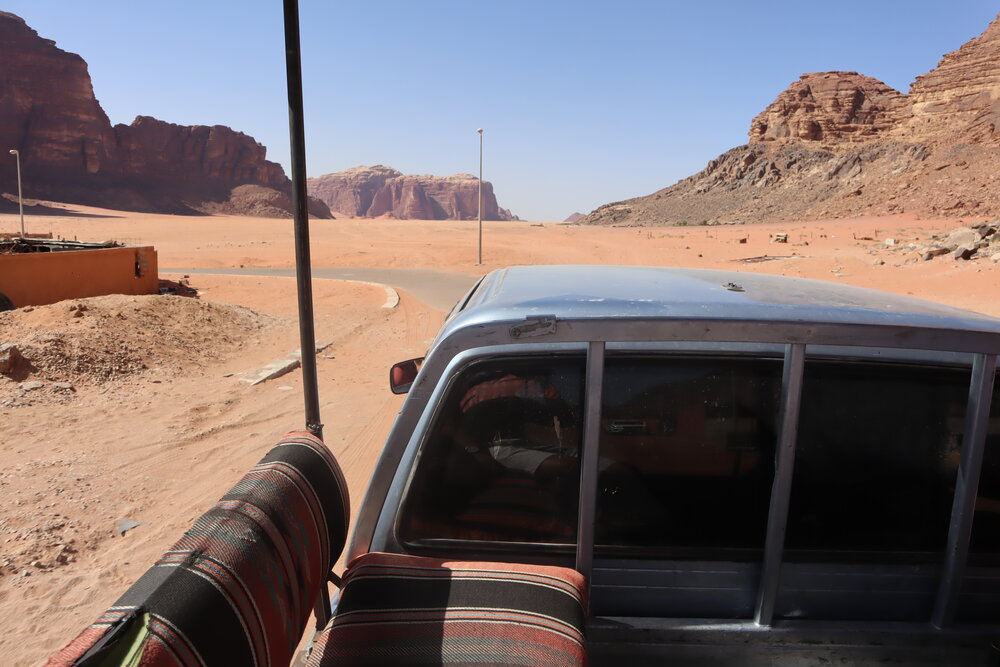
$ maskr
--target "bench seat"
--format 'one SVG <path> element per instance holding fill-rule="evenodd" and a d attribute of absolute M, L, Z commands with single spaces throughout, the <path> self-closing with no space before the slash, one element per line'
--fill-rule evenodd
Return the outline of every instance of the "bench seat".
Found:
<path fill-rule="evenodd" d="M 317 640 L 307 667 L 329 667 L 335 665 L 488 664 L 495 665 L 584 665 L 587 661 L 584 639 L 585 589 L 583 577 L 577 571 L 560 567 L 508 563 L 456 561 L 396 554 L 370 553 L 356 558 L 347 569 L 335 617 Z"/>
<path fill-rule="evenodd" d="M 289 433 L 167 552 L 97 620 L 46 664 L 52 667 L 122 664 L 140 664 L 144 667 L 249 665 L 284 667 L 290 663 L 310 615 L 345 544 L 349 517 L 347 487 L 337 462 L 323 443 L 305 431 Z"/>

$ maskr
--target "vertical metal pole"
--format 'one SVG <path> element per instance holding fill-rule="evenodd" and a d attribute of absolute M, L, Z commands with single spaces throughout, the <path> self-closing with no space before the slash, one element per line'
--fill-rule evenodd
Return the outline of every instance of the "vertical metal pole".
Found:
<path fill-rule="evenodd" d="M 11 149 L 9 153 L 14 155 L 16 159 L 17 180 L 18 188 L 18 196 L 20 219 L 21 238 L 25 238 L 25 231 L 23 207 L 22 184 L 21 173 L 19 159 L 19 151 L 15 149 Z"/>
<path fill-rule="evenodd" d="M 477 257 L 477 265 L 482 265 L 482 205 L 483 197 L 482 193 L 483 187 L 483 129 L 479 128 L 477 131 L 480 137 L 479 166 L 478 201 L 478 234 Z"/>
<path fill-rule="evenodd" d="M 783 555 L 798 428 L 805 354 L 805 346 L 801 344 L 786 345 L 784 360 L 776 469 L 772 489 L 760 581 L 754 619 L 758 625 L 766 626 L 772 623 L 780 579 L 780 571 Z"/>
<path fill-rule="evenodd" d="M 588 349 L 586 379 L 585 419 L 582 448 L 578 513 L 576 568 L 585 578 L 588 604 L 587 610 L 588 616 L 593 563 L 593 555 L 595 535 L 594 529 L 596 509 L 596 499 L 599 453 L 600 423 L 603 389 L 605 350 L 605 342 L 590 342 Z"/>
<path fill-rule="evenodd" d="M 997 359 L 995 355 L 977 354 L 974 359 L 958 470 L 944 564 L 932 618 L 933 625 L 941 630 L 953 623 L 956 611 L 967 559 L 987 433 Z"/>
<path fill-rule="evenodd" d="M 294 215 L 294 225 L 299 324 L 306 425 L 307 430 L 322 439 L 322 424 L 320 418 L 316 362 L 308 211 L 307 206 L 304 126 L 298 8 L 297 0 L 284 0 L 284 17 L 286 64 L 292 169 L 292 196 Z"/>
<path fill-rule="evenodd" d="M 308 215 L 306 185 L 305 150 L 298 7 L 297 0 L 283 0 L 288 101 L 292 170 L 292 188 L 300 342 L 306 429 L 322 440 L 323 428 L 320 417 L 316 360 Z M 314 608 L 317 629 L 323 628 L 331 618 L 329 589 L 325 581 L 320 589 Z"/>

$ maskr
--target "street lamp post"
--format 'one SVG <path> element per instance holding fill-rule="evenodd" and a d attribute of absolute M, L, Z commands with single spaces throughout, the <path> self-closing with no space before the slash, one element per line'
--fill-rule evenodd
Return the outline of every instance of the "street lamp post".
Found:
<path fill-rule="evenodd" d="M 483 197 L 482 193 L 483 185 L 483 128 L 477 129 L 480 139 L 479 181 L 478 200 L 478 235 L 477 258 L 477 265 L 482 265 L 482 209 Z"/>
<path fill-rule="evenodd" d="M 25 234 L 22 191 L 20 166 L 19 159 L 19 151 L 15 149 L 10 149 L 9 153 L 15 156 L 16 160 L 17 169 L 18 197 L 20 217 L 21 237 L 24 238 Z"/>

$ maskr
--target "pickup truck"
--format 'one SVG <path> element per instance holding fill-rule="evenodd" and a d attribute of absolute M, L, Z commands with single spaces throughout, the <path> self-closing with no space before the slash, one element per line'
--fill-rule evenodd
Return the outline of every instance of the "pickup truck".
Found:
<path fill-rule="evenodd" d="M 1000 320 L 893 294 L 823 282 L 747 273 L 638 267 L 553 266 L 512 268 L 491 273 L 455 307 L 418 370 L 365 496 L 348 551 L 350 558 L 369 551 L 560 564 L 579 570 L 590 588 L 586 640 L 591 661 L 737 658 L 739 663 L 819 663 L 822 659 L 946 663 L 986 660 L 1000 632 L 1000 397 L 994 387 L 1000 340 Z"/>
<path fill-rule="evenodd" d="M 998 664 L 1000 633 L 1000 399 L 996 382 L 1000 319 L 916 299 L 830 283 L 759 274 L 647 267 L 535 266 L 488 273 L 454 308 L 424 358 L 399 363 L 389 372 L 392 390 L 407 395 L 371 479 L 346 548 L 347 566 L 328 626 L 315 643 L 309 665 L 368 664 Z M 313 478 L 315 514 L 326 516 L 320 573 L 328 573 L 346 539 L 346 499 L 336 472 Z M 187 616 L 171 606 L 161 615 L 151 597 L 177 598 L 177 587 L 150 574 L 112 608 L 112 617 L 79 646 L 91 646 L 129 612 L 150 618 Z M 330 614 L 314 577 L 274 576 L 299 594 L 297 623 L 315 599 L 320 627 Z M 205 546 L 178 543 L 193 564 L 220 539 Z M 216 646 L 221 635 L 210 633 L 184 647 Z M 301 435 L 291 441 L 319 451 L 322 445 Z M 218 621 L 203 603 L 201 626 Z M 300 509 L 295 526 L 317 524 Z M 177 643 L 177 635 L 160 631 L 164 644 Z M 266 558 L 249 567 L 256 577 Z"/>

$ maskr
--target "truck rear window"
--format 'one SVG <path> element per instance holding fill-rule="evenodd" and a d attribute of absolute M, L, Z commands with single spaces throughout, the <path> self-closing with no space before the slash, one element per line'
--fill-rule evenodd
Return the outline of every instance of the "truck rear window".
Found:
<path fill-rule="evenodd" d="M 486 361 L 469 366 L 454 382 L 423 445 L 402 510 L 398 536 L 405 542 L 418 543 L 435 539 L 575 544 L 585 361 L 583 357 L 560 358 L 546 357 Z"/>
<path fill-rule="evenodd" d="M 607 554 L 623 551 L 631 556 L 707 560 L 759 560 L 763 546 L 774 470 L 782 363 L 778 360 L 627 357 L 607 360 L 599 456 L 629 470 L 628 482 L 598 488 L 597 545 Z M 815 360 L 806 361 L 786 543 L 786 562 L 937 562 L 942 560 L 951 510 L 969 387 L 968 370 L 886 363 Z M 997 492 L 995 434 L 989 444 L 981 491 Z M 974 532 L 973 553 L 996 551 L 1000 539 L 978 526 Z M 977 525 L 994 525 L 993 502 L 983 496 L 978 504 Z"/>
<path fill-rule="evenodd" d="M 707 357 L 615 354 L 606 359 L 600 425 L 595 532 L 597 552 L 604 557 L 759 562 L 763 546 L 774 474 L 782 373 L 781 359 L 732 356 Z M 785 562 L 936 563 L 942 560 L 951 510 L 969 387 L 969 370 L 897 363 L 806 359 L 786 544 Z M 438 540 L 573 545 L 576 539 L 580 452 L 584 410 L 586 360 L 582 355 L 498 358 L 471 364 L 453 381 L 419 453 L 397 524 L 399 539 L 413 546 Z M 1000 554 L 1000 387 L 996 389 L 972 540 L 972 561 L 992 564 Z"/>
<path fill-rule="evenodd" d="M 758 558 L 767 522 L 772 481 L 782 370 L 781 359 L 659 357 L 609 357 L 605 370 L 600 442 L 600 466 L 606 471 L 604 483 L 598 488 L 596 543 L 599 547 L 642 547 L 634 555 L 703 558 L 707 556 L 739 560 Z"/>

